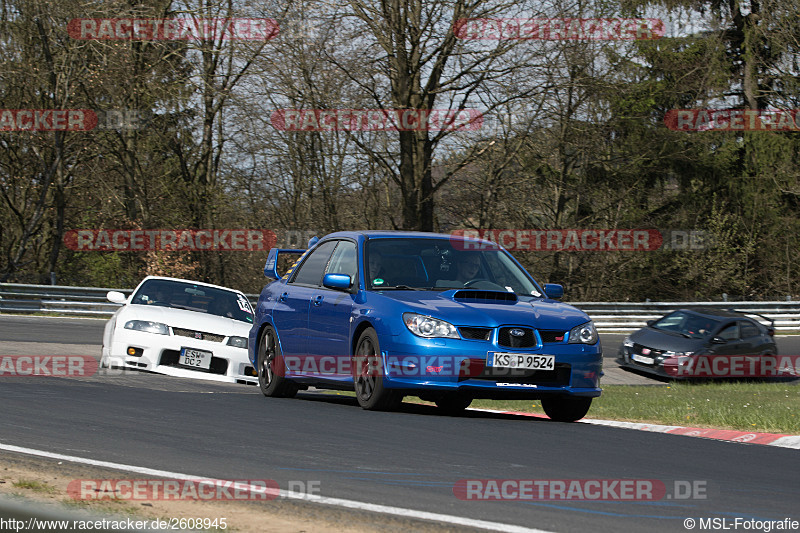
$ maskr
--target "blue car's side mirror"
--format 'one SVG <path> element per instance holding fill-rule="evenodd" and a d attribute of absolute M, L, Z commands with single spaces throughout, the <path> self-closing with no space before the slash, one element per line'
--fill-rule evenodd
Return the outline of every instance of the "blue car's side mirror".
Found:
<path fill-rule="evenodd" d="M 349 275 L 343 274 L 329 273 L 324 276 L 323 281 L 323 286 L 330 289 L 343 290 L 349 290 L 352 284 L 351 278 Z"/>
<path fill-rule="evenodd" d="M 544 291 L 546 296 L 551 299 L 560 299 L 563 295 L 564 291 L 563 290 L 563 286 L 559 284 L 544 284 Z"/>

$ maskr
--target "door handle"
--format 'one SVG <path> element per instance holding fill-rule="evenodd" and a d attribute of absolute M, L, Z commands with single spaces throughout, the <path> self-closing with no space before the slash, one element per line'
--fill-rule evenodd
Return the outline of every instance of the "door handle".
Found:
<path fill-rule="evenodd" d="M 318 306 L 322 304 L 324 297 L 323 295 L 319 295 L 315 297 L 313 301 L 313 305 Z"/>

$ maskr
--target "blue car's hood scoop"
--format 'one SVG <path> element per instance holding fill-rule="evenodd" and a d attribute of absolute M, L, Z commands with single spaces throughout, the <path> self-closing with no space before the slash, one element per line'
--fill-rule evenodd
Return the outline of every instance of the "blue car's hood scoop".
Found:
<path fill-rule="evenodd" d="M 458 290 L 452 294 L 452 299 L 456 301 L 468 303 L 473 302 L 504 304 L 515 304 L 518 300 L 516 294 L 510 292 L 482 290 Z"/>
<path fill-rule="evenodd" d="M 589 317 L 581 311 L 567 304 L 550 300 L 535 299 L 528 301 L 525 296 L 503 291 L 468 289 L 452 289 L 445 291 L 388 291 L 384 293 L 368 292 L 368 296 L 375 301 L 375 307 L 390 309 L 389 304 L 400 304 L 395 309 L 401 312 L 412 311 L 420 314 L 434 316 L 457 325 L 496 327 L 504 324 L 527 325 L 542 329 L 566 331 L 575 326 L 590 321 Z"/>

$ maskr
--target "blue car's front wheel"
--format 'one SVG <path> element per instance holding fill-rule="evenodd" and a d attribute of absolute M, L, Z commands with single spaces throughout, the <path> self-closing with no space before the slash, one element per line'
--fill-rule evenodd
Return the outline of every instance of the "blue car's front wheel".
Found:
<path fill-rule="evenodd" d="M 360 336 L 357 343 L 354 358 L 354 386 L 357 399 L 361 407 L 368 410 L 390 410 L 396 408 L 402 401 L 402 393 L 384 387 L 384 375 L 385 369 L 382 364 L 381 354 L 377 334 L 373 328 L 367 328 Z"/>
<path fill-rule="evenodd" d="M 545 412 L 550 419 L 563 422 L 574 422 L 584 417 L 588 412 L 592 402 L 592 398 L 586 397 L 548 397 L 541 400 L 542 406 Z"/>
<path fill-rule="evenodd" d="M 261 391 L 267 397 L 294 397 L 298 390 L 296 384 L 285 378 L 286 369 L 284 360 L 274 331 L 271 327 L 266 327 L 263 333 L 259 345 L 257 363 L 258 380 Z"/>

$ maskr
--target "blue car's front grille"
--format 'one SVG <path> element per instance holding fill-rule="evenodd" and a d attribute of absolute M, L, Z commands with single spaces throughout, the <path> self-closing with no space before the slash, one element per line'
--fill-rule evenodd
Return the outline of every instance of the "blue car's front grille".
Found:
<path fill-rule="evenodd" d="M 498 345 L 511 348 L 528 348 L 536 346 L 537 342 L 533 329 L 529 328 L 513 327 L 503 327 L 499 329 L 498 341 Z M 522 336 L 518 334 L 522 332 Z"/>
<path fill-rule="evenodd" d="M 509 328 L 501 328 L 498 340 L 498 344 L 502 346 L 516 348 L 527 348 L 536 346 L 536 341 L 533 329 L 527 328 L 522 328 L 513 327 Z M 491 340 L 493 328 L 462 326 L 457 329 L 463 339 L 472 340 L 480 340 L 487 341 Z M 564 331 L 556 330 L 538 330 L 542 343 L 547 344 L 560 343 L 564 341 L 566 334 Z M 520 338 L 510 334 L 511 329 L 520 329 L 524 331 L 524 336 Z"/>
<path fill-rule="evenodd" d="M 556 343 L 563 342 L 565 337 L 565 332 L 561 331 L 539 330 L 540 338 L 541 336 L 542 343 Z"/>
<path fill-rule="evenodd" d="M 490 340 L 492 330 L 491 328 L 471 327 L 459 327 L 459 332 L 462 338 L 472 340 Z"/>

